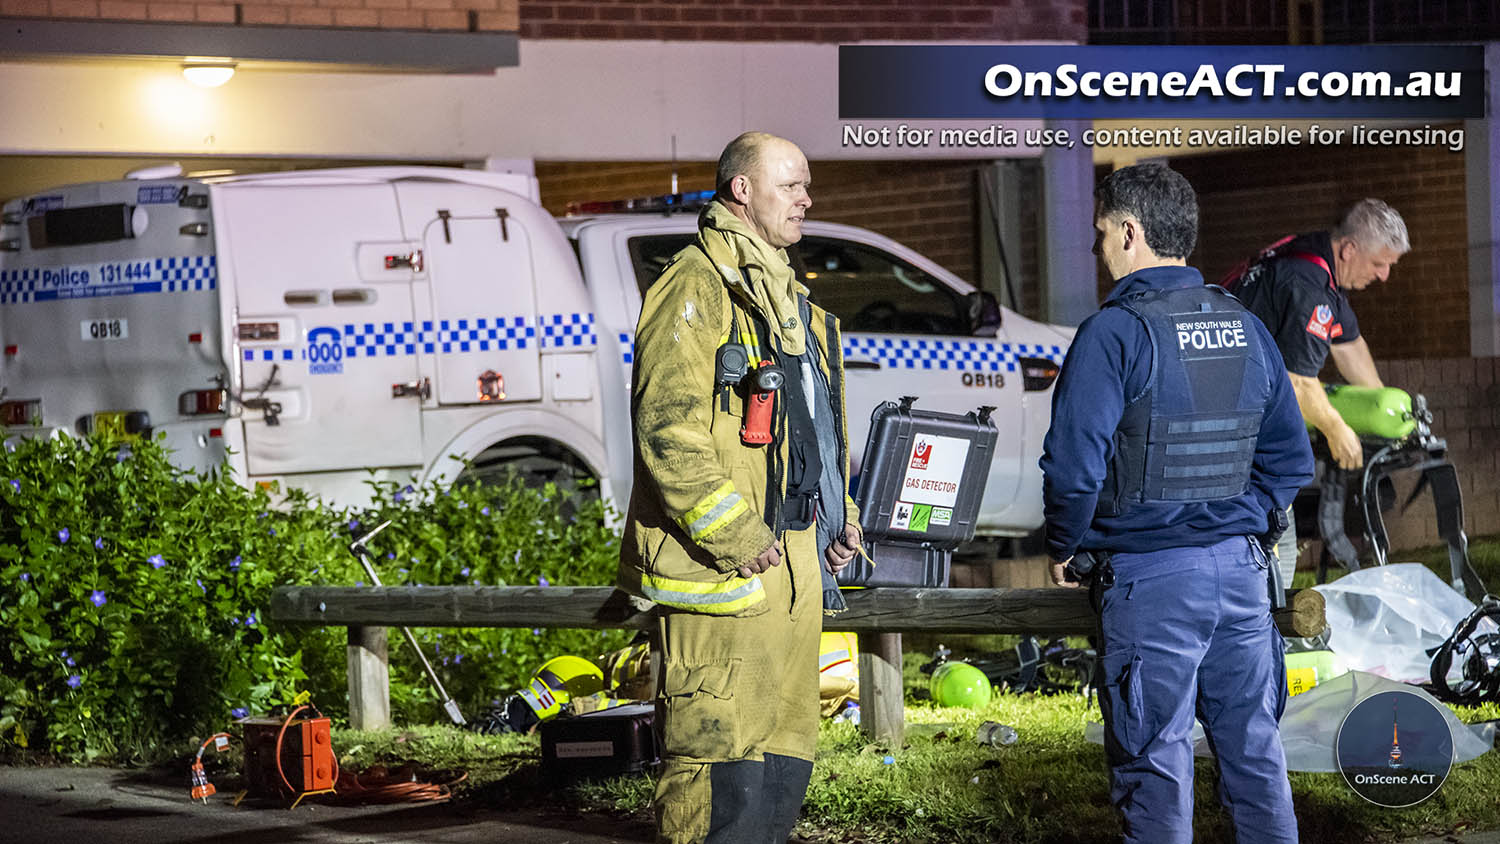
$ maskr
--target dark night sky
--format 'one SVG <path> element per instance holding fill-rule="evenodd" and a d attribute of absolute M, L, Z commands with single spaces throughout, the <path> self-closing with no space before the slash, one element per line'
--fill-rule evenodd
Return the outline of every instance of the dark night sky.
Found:
<path fill-rule="evenodd" d="M 1453 745 L 1450 727 L 1439 711 L 1426 699 L 1412 693 L 1391 691 L 1379 693 L 1359 703 L 1348 716 L 1339 735 L 1338 751 L 1340 763 L 1346 766 L 1384 766 L 1389 758 L 1392 733 L 1392 704 L 1394 700 L 1399 723 L 1399 739 L 1403 767 L 1441 772 L 1451 764 Z"/>

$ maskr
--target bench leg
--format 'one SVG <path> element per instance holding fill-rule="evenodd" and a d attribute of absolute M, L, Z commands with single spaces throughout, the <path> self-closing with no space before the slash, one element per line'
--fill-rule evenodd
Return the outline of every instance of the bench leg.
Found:
<path fill-rule="evenodd" d="M 357 730 L 377 730 L 391 726 L 389 696 L 388 646 L 388 628 L 349 626 L 348 631 L 347 662 L 350 727 Z"/>
<path fill-rule="evenodd" d="M 859 657 L 860 727 L 867 736 L 883 743 L 894 750 L 899 750 L 904 740 L 904 706 L 901 633 L 859 633 L 858 638 Z"/>

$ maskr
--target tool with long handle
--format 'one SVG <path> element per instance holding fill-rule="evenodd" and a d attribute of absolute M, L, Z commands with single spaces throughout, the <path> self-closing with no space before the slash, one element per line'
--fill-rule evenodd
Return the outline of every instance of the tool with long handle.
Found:
<path fill-rule="evenodd" d="M 461 727 L 466 726 L 467 722 L 456 703 L 447 692 L 429 661 L 423 653 L 417 641 L 409 628 L 402 626 L 400 630 L 421 663 L 447 714 L 451 721 Z M 349 550 L 360 562 L 375 587 L 383 585 L 369 558 L 367 546 L 368 541 L 390 525 L 390 520 L 386 520 L 367 533 L 350 543 Z"/>

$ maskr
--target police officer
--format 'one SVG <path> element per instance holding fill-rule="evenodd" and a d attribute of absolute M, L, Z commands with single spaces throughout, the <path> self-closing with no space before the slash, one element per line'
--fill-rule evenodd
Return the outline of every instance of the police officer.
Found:
<path fill-rule="evenodd" d="M 1330 355 L 1339 373 L 1349 384 L 1377 388 L 1384 386 L 1346 294 L 1386 280 L 1393 266 L 1411 248 L 1406 226 L 1398 211 L 1379 199 L 1366 198 L 1352 206 L 1333 230 L 1303 234 L 1271 247 L 1269 255 L 1255 263 L 1232 287 L 1233 294 L 1269 328 L 1281 353 L 1304 419 L 1323 435 L 1335 465 L 1348 471 L 1361 467 L 1364 457 L 1358 436 L 1330 403 L 1317 377 Z M 1296 564 L 1295 530 L 1288 529 L 1277 549 L 1284 581 L 1289 583 Z"/>
<path fill-rule="evenodd" d="M 1043 458 L 1046 539 L 1055 583 L 1076 586 L 1074 575 L 1093 563 L 1092 582 L 1101 618 L 1103 682 L 1101 696 L 1113 801 L 1122 812 L 1127 842 L 1192 841 L 1193 722 L 1201 719 L 1218 756 L 1223 796 L 1241 842 L 1296 842 L 1297 830 L 1277 725 L 1286 697 L 1281 639 L 1272 622 L 1268 593 L 1268 557 L 1259 539 L 1312 473 L 1311 451 L 1280 355 L 1265 328 L 1220 288 L 1205 287 L 1198 271 L 1185 265 L 1198 233 L 1194 190 L 1179 173 L 1152 163 L 1118 169 L 1096 187 L 1095 251 L 1117 283 L 1099 312 L 1080 325 L 1057 384 Z"/>

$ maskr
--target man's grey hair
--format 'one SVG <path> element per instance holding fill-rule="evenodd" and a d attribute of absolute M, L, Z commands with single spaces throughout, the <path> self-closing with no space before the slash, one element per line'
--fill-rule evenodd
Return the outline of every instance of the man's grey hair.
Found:
<path fill-rule="evenodd" d="M 1402 255 L 1411 249 L 1407 228 L 1401 215 L 1388 204 L 1378 199 L 1366 198 L 1355 204 L 1344 216 L 1332 233 L 1334 239 L 1346 238 L 1352 240 L 1361 247 L 1367 249 L 1389 248 Z"/>
<path fill-rule="evenodd" d="M 750 174 L 759 166 L 764 148 L 770 143 L 781 138 L 765 132 L 751 131 L 742 134 L 729 143 L 722 152 L 717 165 L 715 180 L 715 187 L 718 197 L 726 199 L 732 198 L 730 183 L 736 176 Z"/>

